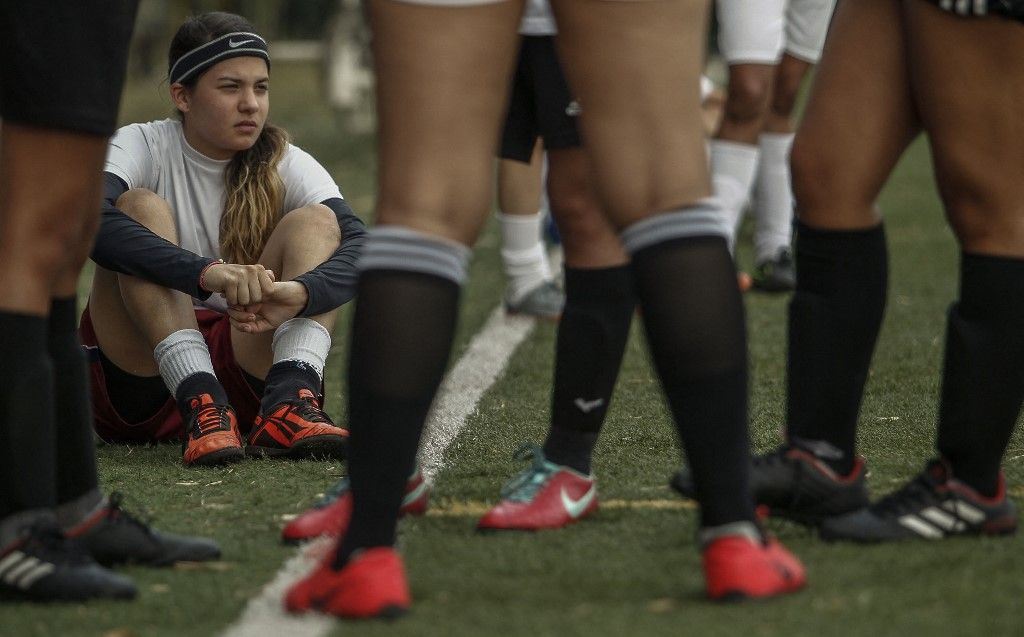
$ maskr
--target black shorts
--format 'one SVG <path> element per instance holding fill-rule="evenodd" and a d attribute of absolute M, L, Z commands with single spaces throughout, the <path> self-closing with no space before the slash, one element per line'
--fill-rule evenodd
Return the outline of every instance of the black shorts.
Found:
<path fill-rule="evenodd" d="M 522 42 L 511 92 L 509 108 L 501 138 L 500 157 L 529 163 L 537 137 L 543 138 L 545 148 L 550 149 L 578 147 L 582 144 L 576 121 L 581 108 L 572 95 L 556 54 L 553 36 L 524 36 Z"/>
<path fill-rule="evenodd" d="M 0 4 L 0 119 L 20 124 L 107 136 L 115 132 L 119 102 L 124 80 L 129 44 L 138 0 L 3 0 Z"/>

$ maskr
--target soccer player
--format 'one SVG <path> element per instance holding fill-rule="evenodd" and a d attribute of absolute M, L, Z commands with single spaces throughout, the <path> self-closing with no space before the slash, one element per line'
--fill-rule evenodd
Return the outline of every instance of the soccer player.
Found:
<path fill-rule="evenodd" d="M 293 611 L 316 609 L 346 617 L 373 617 L 401 612 L 411 604 L 402 561 L 393 547 L 398 513 L 427 412 L 444 373 L 453 338 L 460 286 L 465 279 L 468 253 L 490 207 L 491 163 L 515 59 L 522 2 L 474 0 L 449 7 L 447 0 L 373 0 L 369 3 L 377 77 L 381 169 L 377 220 L 363 251 L 349 369 L 349 393 L 352 433 L 349 457 L 353 504 L 351 523 L 335 550 L 287 593 L 286 606 Z M 737 595 L 762 597 L 792 592 L 805 584 L 801 563 L 758 527 L 747 485 L 746 344 L 742 304 L 720 211 L 710 195 L 697 90 L 707 9 L 701 0 L 634 2 L 560 0 L 553 4 L 559 26 L 559 49 L 582 108 L 582 129 L 602 205 L 625 245 L 652 353 L 684 446 L 697 471 L 701 505 L 701 540 L 708 594 L 713 598 Z"/>
<path fill-rule="evenodd" d="M 269 123 L 270 59 L 266 44 L 246 19 L 230 13 L 207 13 L 188 19 L 176 32 L 169 51 L 169 91 L 180 118 L 125 126 L 112 138 L 105 168 L 105 209 L 93 257 L 98 264 L 80 333 L 92 356 L 94 420 L 99 435 L 108 440 L 143 443 L 184 437 L 183 460 L 186 465 L 212 465 L 241 459 L 245 453 L 290 458 L 343 454 L 348 431 L 333 424 L 322 409 L 322 377 L 338 307 L 351 299 L 355 290 L 355 260 L 363 240 L 364 226 L 349 208 L 329 174 L 315 159 L 289 142 L 285 131 Z"/>
<path fill-rule="evenodd" d="M 74 601 L 98 598 L 132 598 L 137 591 L 130 579 L 99 566 L 129 561 L 162 566 L 180 560 L 216 559 L 221 551 L 211 540 L 175 536 L 155 531 L 120 508 L 120 497 L 105 498 L 98 485 L 84 355 L 76 333 L 76 296 L 78 276 L 89 254 L 98 221 L 102 166 L 108 138 L 114 129 L 136 3 L 122 0 L 77 0 L 56 3 L 6 2 L 0 4 L 0 238 L 0 354 L 0 515 L 0 591 L 42 601 Z"/>
<path fill-rule="evenodd" d="M 1018 519 L 999 466 L 1024 401 L 1024 280 L 1024 186 L 1018 176 L 1024 163 L 1024 135 L 1016 105 L 1024 98 L 1022 25 L 1024 2 L 932 3 L 919 0 L 840 1 L 812 95 L 793 149 L 794 188 L 799 210 L 796 251 L 799 276 L 789 315 L 789 364 L 786 443 L 775 452 L 754 458 L 751 480 L 756 499 L 781 515 L 820 525 L 822 538 L 870 542 L 970 534 L 1001 534 L 1015 531 Z M 923 131 L 929 138 L 942 203 L 961 249 L 959 294 L 948 313 L 935 458 L 912 481 L 868 507 L 864 460 L 855 453 L 857 417 L 884 308 L 888 276 L 886 240 L 876 198 L 904 150 Z M 676 476 L 676 486 L 693 493 L 687 474 Z"/>
<path fill-rule="evenodd" d="M 805 75 L 820 56 L 835 0 L 717 0 L 718 40 L 720 50 L 729 66 L 728 90 L 721 124 L 711 144 L 711 160 L 714 189 L 733 229 L 733 242 L 752 191 L 756 191 L 754 210 L 755 222 L 753 288 L 776 293 L 793 290 L 794 268 L 791 249 L 793 210 L 788 158 L 793 136 L 793 115 L 798 92 Z"/>

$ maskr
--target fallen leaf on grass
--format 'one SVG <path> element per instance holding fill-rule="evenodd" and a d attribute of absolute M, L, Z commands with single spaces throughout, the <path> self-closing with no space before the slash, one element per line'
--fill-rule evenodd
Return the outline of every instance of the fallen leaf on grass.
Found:
<path fill-rule="evenodd" d="M 178 482 L 174 483 L 177 485 L 184 486 L 198 486 L 200 483 L 196 481 L 180 481 L 182 482 Z"/>
<path fill-rule="evenodd" d="M 170 586 L 166 584 L 162 583 L 157 583 L 150 586 L 150 591 L 154 593 L 166 593 L 171 591 Z"/>
<path fill-rule="evenodd" d="M 126 628 L 119 628 L 103 633 L 102 637 L 136 637 L 136 633 Z"/>
<path fill-rule="evenodd" d="M 647 604 L 647 611 L 654 613 L 667 613 L 676 609 L 677 605 L 676 601 L 671 598 L 658 598 L 651 601 Z"/>

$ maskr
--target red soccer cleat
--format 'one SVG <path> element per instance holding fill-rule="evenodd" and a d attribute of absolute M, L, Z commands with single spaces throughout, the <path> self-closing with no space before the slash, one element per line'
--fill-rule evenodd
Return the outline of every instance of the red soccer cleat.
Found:
<path fill-rule="evenodd" d="M 500 502 L 479 520 L 477 529 L 482 531 L 501 530 L 537 530 L 562 528 L 579 520 L 596 511 L 598 507 L 596 484 L 591 476 L 586 476 L 568 467 L 547 461 L 539 448 L 527 446 L 518 450 L 514 458 L 524 460 L 532 457 L 532 465 L 516 476 L 503 488 Z"/>
<path fill-rule="evenodd" d="M 334 557 L 333 551 L 324 559 L 313 573 L 291 587 L 284 598 L 287 611 L 294 613 L 315 610 L 350 619 L 393 618 L 405 613 L 412 604 L 402 560 L 392 547 L 376 547 L 357 552 L 340 571 L 331 568 Z"/>
<path fill-rule="evenodd" d="M 714 540 L 703 549 L 703 561 L 708 595 L 712 600 L 731 601 L 748 598 L 765 598 L 795 592 L 806 585 L 806 575 L 803 565 L 776 540 L 770 537 L 762 542 L 755 541 L 744 535 L 727 535 Z"/>
<path fill-rule="evenodd" d="M 257 415 L 244 452 L 251 456 L 283 457 L 295 459 L 331 457 L 341 459 L 345 457 L 349 433 L 346 429 L 336 426 L 322 409 L 320 400 L 309 389 L 300 389 L 295 400 L 280 403 L 272 407 L 269 412 Z"/>
<path fill-rule="evenodd" d="M 292 544 L 322 536 L 340 537 L 347 528 L 352 512 L 352 497 L 349 479 L 343 478 L 330 488 L 323 498 L 286 525 L 282 531 L 282 538 L 285 543 Z M 422 472 L 418 469 L 407 482 L 405 494 L 398 515 L 422 515 L 427 511 L 429 500 L 429 486 L 425 483 Z"/>

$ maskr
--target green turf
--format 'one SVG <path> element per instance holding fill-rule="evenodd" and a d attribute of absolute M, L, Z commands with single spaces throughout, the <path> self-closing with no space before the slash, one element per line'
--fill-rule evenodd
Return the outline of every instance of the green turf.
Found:
<path fill-rule="evenodd" d="M 824 544 L 800 526 L 772 522 L 771 528 L 807 563 L 811 587 L 787 600 L 724 606 L 704 602 L 693 508 L 655 508 L 650 502 L 677 503 L 664 484 L 679 461 L 675 438 L 635 328 L 610 415 L 594 462 L 604 501 L 634 502 L 641 508 L 607 507 L 592 519 L 561 532 L 482 536 L 474 533 L 475 515 L 456 511 L 493 502 L 502 483 L 519 467 L 509 458 L 519 440 L 541 441 L 546 424 L 555 327 L 540 323 L 453 444 L 434 491 L 435 510 L 448 513 L 403 521 L 401 540 L 416 604 L 411 615 L 395 623 L 339 624 L 332 634 L 455 635 L 942 635 L 1024 635 L 1020 609 L 1024 540 L 1019 538 L 865 547 Z M 226 628 L 294 550 L 277 543 L 284 516 L 298 512 L 344 470 L 340 463 L 248 461 L 226 469 L 185 469 L 176 446 L 150 448 L 100 447 L 101 476 L 107 488 L 125 491 L 152 510 L 160 528 L 215 536 L 225 547 L 225 561 L 200 570 L 127 568 L 143 591 L 138 602 L 57 606 L 0 604 L 0 635 L 213 635 Z M 883 494 L 917 471 L 932 449 L 945 309 L 956 291 L 956 249 L 935 198 L 925 146 L 914 146 L 883 198 L 892 259 L 892 279 L 887 316 L 862 412 L 861 449 L 870 459 L 872 490 Z M 339 118 L 307 96 L 316 94 L 316 70 L 298 65 L 275 65 L 273 118 L 328 166 L 359 213 L 370 212 L 374 165 L 372 139 L 344 134 Z M 747 294 L 746 301 L 750 327 L 752 439 L 760 451 L 777 443 L 783 398 L 786 298 Z M 466 293 L 455 357 L 499 301 L 502 282 L 493 227 L 482 238 Z M 337 331 L 328 373 L 328 411 L 344 422 L 343 385 L 346 320 Z M 168 113 L 155 87 L 133 85 L 126 96 L 124 120 L 143 120 Z M 1016 498 L 1024 498 L 1024 440 L 1019 427 L 1006 456 L 1006 473 Z M 749 267 L 749 254 L 742 248 L 739 261 Z"/>

